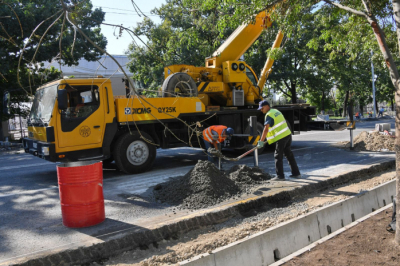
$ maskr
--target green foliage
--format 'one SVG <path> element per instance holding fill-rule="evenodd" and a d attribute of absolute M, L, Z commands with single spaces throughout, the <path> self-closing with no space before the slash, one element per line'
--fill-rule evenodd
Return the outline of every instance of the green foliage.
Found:
<path fill-rule="evenodd" d="M 56 60 L 62 58 L 62 62 L 68 65 L 75 65 L 81 57 L 91 61 L 97 60 L 101 54 L 77 32 L 74 42 L 74 30 L 66 20 L 63 28 L 63 16 L 57 19 L 61 14 L 62 7 L 60 1 L 48 0 L 0 0 L 0 96 L 6 91 L 11 91 L 12 101 L 26 101 L 29 94 L 34 94 L 36 88 L 47 81 L 60 77 L 60 73 L 53 69 L 44 69 L 40 62 Z M 106 38 L 100 33 L 100 24 L 104 19 L 105 13 L 98 9 L 93 10 L 90 0 L 79 1 L 75 0 L 63 0 L 69 7 L 70 13 L 84 33 L 103 49 L 107 43 Z M 26 44 L 19 71 L 20 79 L 23 89 L 18 85 L 17 76 L 19 58 Z M 2 106 L 0 106 L 0 117 L 4 120 L 9 118 L 2 114 Z M 50 29 L 49 26 L 55 21 L 54 25 Z M 60 52 L 60 36 L 62 48 Z M 35 58 L 33 58 L 37 48 L 38 48 Z M 36 33 L 32 34 L 36 27 Z M 18 113 L 18 109 L 12 111 Z M 47 35 L 43 36 L 47 30 Z M 28 40 L 31 34 L 32 38 Z M 63 31 L 61 36 L 62 26 Z"/>

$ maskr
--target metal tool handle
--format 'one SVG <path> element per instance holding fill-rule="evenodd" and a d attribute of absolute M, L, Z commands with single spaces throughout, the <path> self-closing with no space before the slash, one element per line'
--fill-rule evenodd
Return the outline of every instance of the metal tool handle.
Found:
<path fill-rule="evenodd" d="M 251 153 L 257 149 L 257 146 L 248 151 L 236 158 L 239 159 L 240 159 Z"/>

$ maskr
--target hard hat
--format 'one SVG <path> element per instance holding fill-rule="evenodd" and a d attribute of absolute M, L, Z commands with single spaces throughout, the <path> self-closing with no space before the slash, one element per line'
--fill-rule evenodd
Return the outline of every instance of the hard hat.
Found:
<path fill-rule="evenodd" d="M 269 102 L 266 100 L 262 100 L 264 101 L 260 101 L 259 104 L 259 108 L 256 110 L 261 110 L 263 106 L 267 106 L 266 105 L 270 106 Z"/>
<path fill-rule="evenodd" d="M 230 136 L 234 134 L 234 130 L 233 129 L 228 127 L 226 130 L 226 135 L 230 135 Z"/>

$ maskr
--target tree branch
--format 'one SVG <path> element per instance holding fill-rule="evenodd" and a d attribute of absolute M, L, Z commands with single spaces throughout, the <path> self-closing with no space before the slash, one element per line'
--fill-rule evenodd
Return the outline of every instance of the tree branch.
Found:
<path fill-rule="evenodd" d="M 363 6 L 364 4 L 365 9 L 368 13 L 370 16 L 372 14 L 371 10 L 368 6 L 369 3 L 370 5 L 369 1 L 362 0 Z"/>
<path fill-rule="evenodd" d="M 340 4 L 329 0 L 322 0 L 325 2 L 329 4 L 337 7 L 344 10 L 354 14 L 358 16 L 359 16 L 363 17 L 368 18 L 368 15 L 363 12 Z"/>
<path fill-rule="evenodd" d="M 287 82 L 284 80 L 283 81 L 284 83 L 288 89 L 289 91 L 291 89 Z"/>
<path fill-rule="evenodd" d="M 282 89 L 279 87 L 278 86 L 278 90 L 282 92 L 284 94 L 289 97 L 291 97 L 291 95 L 290 95 Z"/>

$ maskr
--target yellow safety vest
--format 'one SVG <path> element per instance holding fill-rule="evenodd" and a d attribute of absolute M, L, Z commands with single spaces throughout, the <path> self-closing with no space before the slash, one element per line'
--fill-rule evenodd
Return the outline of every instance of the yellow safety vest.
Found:
<path fill-rule="evenodd" d="M 291 135 L 291 130 L 290 130 L 282 113 L 275 109 L 270 109 L 268 113 L 266 114 L 265 119 L 266 120 L 268 116 L 272 118 L 274 120 L 274 124 L 273 126 L 269 128 L 269 130 L 267 134 L 267 138 L 268 144 L 271 144 L 287 136 Z"/>

